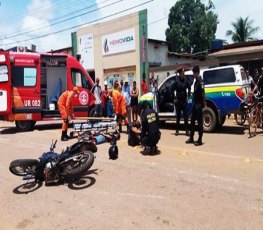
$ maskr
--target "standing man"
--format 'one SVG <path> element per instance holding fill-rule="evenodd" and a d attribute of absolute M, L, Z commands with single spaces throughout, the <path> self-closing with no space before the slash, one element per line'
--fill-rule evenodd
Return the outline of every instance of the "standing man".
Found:
<path fill-rule="evenodd" d="M 260 76 L 258 69 L 255 69 L 254 72 L 254 79 L 253 79 L 255 84 L 257 84 L 257 82 Z"/>
<path fill-rule="evenodd" d="M 174 84 L 172 88 L 172 92 L 174 92 L 175 98 L 175 103 L 177 120 L 176 125 L 176 131 L 175 135 L 178 135 L 179 133 L 179 128 L 181 116 L 181 111 L 183 111 L 184 121 L 185 128 L 186 132 L 186 135 L 189 136 L 188 125 L 188 120 L 187 107 L 188 97 L 190 97 L 191 93 L 191 85 L 189 81 L 185 78 L 184 74 L 184 70 L 185 69 L 181 68 L 179 70 L 178 68 L 179 77 L 177 77 Z"/>
<path fill-rule="evenodd" d="M 131 107 L 131 114 L 132 120 L 133 122 L 137 121 L 138 115 L 137 113 L 138 109 L 138 99 L 139 91 L 136 85 L 136 81 L 133 81 L 133 86 L 131 92 L 130 91 L 131 101 L 130 105 Z"/>
<path fill-rule="evenodd" d="M 141 119 L 142 128 L 141 131 L 141 141 L 143 148 L 150 147 L 150 152 L 152 153 L 156 153 L 157 149 L 157 144 L 160 139 L 161 135 L 160 131 L 159 130 L 159 119 L 158 115 L 154 109 L 150 109 L 149 106 L 148 102 L 144 102 L 142 106 Z"/>
<path fill-rule="evenodd" d="M 200 70 L 199 66 L 194 66 L 193 71 L 193 75 L 195 79 L 194 87 L 193 100 L 193 105 L 191 118 L 190 137 L 186 142 L 187 144 L 189 143 L 193 143 L 196 145 L 194 146 L 199 146 L 203 144 L 202 142 L 203 130 L 203 125 L 202 110 L 206 105 L 205 99 L 204 84 L 201 78 L 200 74 Z M 199 136 L 197 141 L 194 141 L 194 134 L 195 122 L 197 119 L 198 127 L 198 132 Z"/>
<path fill-rule="evenodd" d="M 114 110 L 117 117 L 117 121 L 119 126 L 119 131 L 121 134 L 122 130 L 122 121 L 124 120 L 127 127 L 128 125 L 128 120 L 125 118 L 127 114 L 126 107 L 126 102 L 125 98 L 122 94 L 120 89 L 120 85 L 118 81 L 115 81 L 113 90 L 112 91 L 112 98 Z"/>
<path fill-rule="evenodd" d="M 77 88 L 76 86 L 72 89 L 74 90 L 68 90 L 63 93 L 60 97 L 58 101 L 58 108 L 60 112 L 61 116 L 63 120 L 62 125 L 62 130 L 61 141 L 66 141 L 70 138 L 69 137 L 67 134 L 68 125 L 69 121 L 69 117 L 74 118 L 72 106 L 72 101 L 73 97 L 79 94 L 78 86 Z"/>
<path fill-rule="evenodd" d="M 144 72 L 142 77 L 143 79 L 141 83 L 141 93 L 142 95 L 146 94 L 148 90 L 147 89 L 147 84 L 145 79 L 146 79 L 145 73 Z"/>
<path fill-rule="evenodd" d="M 131 121 L 131 113 L 130 104 L 131 100 L 130 91 L 130 86 L 127 79 L 126 81 L 125 79 L 125 82 L 122 88 L 122 93 L 125 98 L 126 104 L 127 117 L 129 124 Z"/>
<path fill-rule="evenodd" d="M 91 91 L 94 95 L 95 99 L 95 117 L 101 117 L 102 115 L 102 104 L 101 97 L 102 91 L 100 86 L 99 84 L 100 80 L 97 76 L 96 81 L 96 83 L 95 84 L 91 90 Z"/>
<path fill-rule="evenodd" d="M 253 78 L 250 74 L 249 70 L 246 70 L 246 73 L 247 79 L 250 85 L 251 89 L 251 91 L 252 91 L 255 85 Z"/>
<path fill-rule="evenodd" d="M 263 75 L 261 75 L 258 80 L 257 83 L 254 88 L 252 92 L 253 92 L 254 95 L 257 91 L 258 93 L 258 94 L 261 99 L 262 102 L 262 98 L 260 97 L 263 97 Z"/>
<path fill-rule="evenodd" d="M 104 92 L 105 104 L 105 116 L 108 117 L 114 117 L 115 112 L 114 111 L 112 101 L 112 90 L 108 88 L 108 85 L 106 79 L 104 82 L 104 90 L 103 94 Z"/>

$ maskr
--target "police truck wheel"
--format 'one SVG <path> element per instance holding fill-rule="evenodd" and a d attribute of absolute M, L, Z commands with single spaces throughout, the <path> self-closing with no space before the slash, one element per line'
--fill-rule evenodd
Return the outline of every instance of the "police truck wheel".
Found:
<path fill-rule="evenodd" d="M 215 113 L 211 108 L 207 107 L 203 109 L 203 128 L 205 132 L 214 132 L 216 128 L 217 122 L 216 114 Z"/>
<path fill-rule="evenodd" d="M 24 131 L 29 131 L 34 129 L 35 121 L 25 120 L 27 121 L 17 121 L 15 122 L 16 128 L 19 131 L 26 132 Z"/>

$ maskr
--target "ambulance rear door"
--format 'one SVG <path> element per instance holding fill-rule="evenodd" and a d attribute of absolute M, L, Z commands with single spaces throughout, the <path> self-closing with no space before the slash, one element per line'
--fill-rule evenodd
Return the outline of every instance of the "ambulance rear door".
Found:
<path fill-rule="evenodd" d="M 13 59 L 13 63 L 11 63 L 12 85 L 12 93 L 13 113 L 16 114 L 16 120 L 41 120 L 41 102 L 40 79 L 39 54 L 22 54 L 20 55 L 16 54 Z"/>

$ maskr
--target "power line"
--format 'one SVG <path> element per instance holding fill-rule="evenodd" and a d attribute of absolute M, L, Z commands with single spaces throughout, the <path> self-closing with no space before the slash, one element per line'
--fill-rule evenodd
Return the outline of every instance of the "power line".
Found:
<path fill-rule="evenodd" d="M 50 21 L 54 21 L 67 16 L 74 14 L 78 12 L 80 12 L 90 8 L 94 6 L 96 6 L 99 4 L 97 3 L 90 6 L 86 7 L 80 9 L 66 14 L 56 18 L 50 20 Z M 102 4 L 111 0 L 105 0 L 105 1 L 98 3 L 101 4 Z"/>
<path fill-rule="evenodd" d="M 88 24 L 90 24 L 104 19 L 117 15 L 128 11 L 139 7 L 143 5 L 148 4 L 150 2 L 155 1 L 153 0 L 149 0 L 145 2 L 126 9 L 109 15 L 96 19 L 95 20 L 80 24 L 81 25 L 74 26 L 64 29 L 56 31 L 55 32 L 46 34 L 31 38 L 18 41 L 5 44 L 5 46 L 8 45 L 14 44 L 31 40 L 33 40 L 49 36 L 50 35 L 56 34 L 70 30 L 78 28 Z"/>
<path fill-rule="evenodd" d="M 111 0 L 103 0 L 105 1 L 98 2 L 92 5 L 86 6 L 88 7 L 83 7 L 83 4 L 82 4 L 78 2 L 78 5 L 82 5 L 81 9 L 76 10 L 65 14 L 55 18 L 50 19 L 49 22 L 55 21 L 64 17 L 68 16 L 72 16 L 72 15 L 85 10 L 89 8 L 91 8 L 97 6 L 98 4 L 102 4 Z M 65 7 L 65 4 L 61 7 L 57 5 L 53 7 L 49 10 L 53 10 L 57 12 L 66 11 L 71 10 L 69 9 L 75 8 L 75 6 L 69 5 Z M 48 10 L 43 10 L 43 14 L 39 14 L 39 9 L 36 15 L 34 11 L 32 15 L 31 13 L 29 16 L 35 16 L 39 18 L 41 18 L 41 15 L 45 15 L 47 11 Z M 16 17 L 12 17 L 15 18 L 19 18 L 14 20 L 12 21 L 18 22 L 16 21 L 21 21 L 24 17 L 28 16 L 28 14 L 25 13 L 20 16 Z M 10 23 L 10 18 L 9 20 L 7 17 L 6 22 L 7 20 L 9 25 L 13 23 Z M 42 25 L 44 25 L 44 23 L 40 23 L 39 26 Z M 3 22 L 2 24 L 0 20 L 0 25 L 3 25 Z M 62 8 L 66 8 L 62 10 L 61 10 Z M 83 0 L 85 1 L 87 0 Z M 9 36 L 8 34 L 7 36 Z"/>
<path fill-rule="evenodd" d="M 22 35 L 23 35 L 40 30 L 46 28 L 62 23 L 82 16 L 99 10 L 116 4 L 121 2 L 122 1 L 124 0 L 119 0 L 115 2 L 114 2 L 102 7 L 80 14 L 63 20 L 53 23 L 49 25 L 38 28 L 28 31 L 16 34 L 15 34 L 8 36 L 7 36 L 0 38 L 0 40 L 2 40 L 15 37 Z M 90 8 L 94 6 L 94 5 L 91 6 L 87 8 Z"/>
<path fill-rule="evenodd" d="M 159 19 L 150 23 L 148 23 L 148 27 L 149 26 L 153 24 L 157 23 L 164 20 L 168 18 L 168 16 L 165 17 L 160 19 Z"/>
<path fill-rule="evenodd" d="M 41 15 L 45 15 L 48 10 L 52 10 L 50 9 L 50 5 L 41 5 L 44 7 L 39 7 L 36 12 L 35 10 L 31 16 L 36 16 L 40 17 Z M 55 4 L 52 9 L 56 10 L 57 9 L 59 10 L 68 9 L 72 7 L 72 3 L 70 2 L 65 3 L 63 0 L 60 0 L 63 2 Z M 16 21 L 15 22 L 22 20 L 20 19 L 23 18 L 29 14 L 26 13 L 21 13 L 23 14 L 13 16 L 13 17 L 6 18 L 6 21 L 8 21 L 8 24 L 12 23 L 12 21 Z M 78 4 L 82 5 L 79 1 L 82 1 L 80 0 L 79 0 L 78 3 Z M 81 0 L 84 1 L 86 2 L 86 0 Z"/>

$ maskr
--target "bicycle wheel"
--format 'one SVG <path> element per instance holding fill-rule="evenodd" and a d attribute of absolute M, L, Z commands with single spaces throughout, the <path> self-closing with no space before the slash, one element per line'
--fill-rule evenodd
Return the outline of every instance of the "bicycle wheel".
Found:
<path fill-rule="evenodd" d="M 252 109 L 250 113 L 249 114 L 249 133 L 250 137 L 254 137 L 256 134 L 256 133 L 258 122 L 257 109 Z"/>
<path fill-rule="evenodd" d="M 234 116 L 235 120 L 238 125 L 243 125 L 245 123 L 247 114 L 246 112 L 241 112 L 243 113 L 235 113 Z"/>

